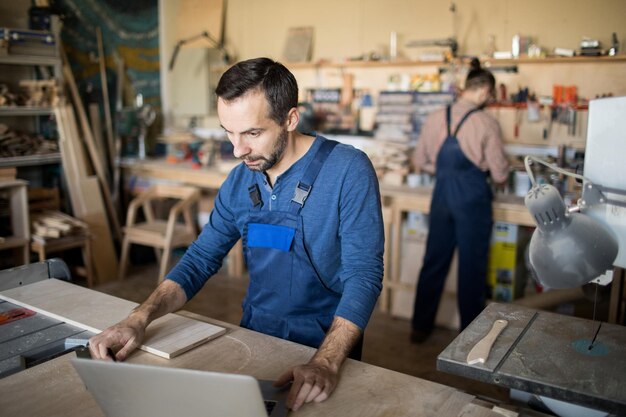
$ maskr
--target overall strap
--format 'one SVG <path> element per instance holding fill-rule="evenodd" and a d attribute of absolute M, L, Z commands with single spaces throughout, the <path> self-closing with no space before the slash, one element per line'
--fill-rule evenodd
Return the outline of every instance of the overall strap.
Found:
<path fill-rule="evenodd" d="M 306 200 L 319 173 L 323 165 L 331 152 L 338 143 L 337 141 L 329 140 L 325 139 L 317 151 L 314 157 L 308 165 L 302 178 L 298 183 L 295 189 L 294 195 L 291 201 L 291 207 L 290 211 L 293 213 L 298 214 L 303 207 Z"/>
<path fill-rule="evenodd" d="M 254 183 L 248 187 L 248 191 L 250 199 L 254 208 L 260 209 L 263 205 L 263 202 L 262 202 L 260 190 L 258 185 L 256 182 Z"/>
<path fill-rule="evenodd" d="M 459 130 L 463 124 L 472 113 L 476 112 L 481 110 L 481 108 L 474 108 L 466 113 L 463 117 L 459 123 L 456 128 L 453 137 L 457 137 Z M 450 133 L 450 123 L 448 120 L 448 136 Z"/>
<path fill-rule="evenodd" d="M 451 106 L 449 103 L 446 108 L 446 120 L 447 132 L 447 136 L 445 137 L 450 137 L 451 135 Z"/>

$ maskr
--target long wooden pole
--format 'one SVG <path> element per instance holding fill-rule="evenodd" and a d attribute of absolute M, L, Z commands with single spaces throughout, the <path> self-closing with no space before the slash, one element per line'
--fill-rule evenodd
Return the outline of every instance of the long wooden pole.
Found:
<path fill-rule="evenodd" d="M 106 72 L 106 58 L 104 54 L 102 35 L 100 27 L 97 27 L 96 31 L 98 50 L 98 58 L 100 71 L 101 85 L 103 97 L 103 101 L 105 120 L 105 124 L 107 135 L 107 141 L 110 165 L 112 172 L 115 170 L 115 148 L 110 105 Z"/>

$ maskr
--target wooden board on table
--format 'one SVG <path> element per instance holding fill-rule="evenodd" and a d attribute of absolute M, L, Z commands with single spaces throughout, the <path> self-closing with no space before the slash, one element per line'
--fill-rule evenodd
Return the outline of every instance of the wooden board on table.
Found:
<path fill-rule="evenodd" d="M 0 292 L 0 298 L 79 327 L 97 333 L 125 318 L 138 304 L 56 279 L 50 279 Z M 168 314 L 156 320 L 148 326 L 143 344 L 140 349 L 168 359 L 172 358 L 222 334 L 227 330 L 224 328 L 173 314 Z"/>

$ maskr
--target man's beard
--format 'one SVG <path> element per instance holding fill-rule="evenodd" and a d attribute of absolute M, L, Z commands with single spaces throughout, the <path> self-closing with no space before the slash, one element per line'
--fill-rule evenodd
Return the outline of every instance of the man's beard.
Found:
<path fill-rule="evenodd" d="M 247 166 L 250 170 L 263 172 L 268 170 L 275 166 L 282 157 L 285 150 L 287 144 L 288 134 L 287 130 L 283 129 L 277 138 L 276 142 L 273 149 L 271 153 L 267 158 L 263 156 L 257 155 L 248 155 L 240 159 L 251 161 L 260 161 L 259 165 L 253 166 Z"/>

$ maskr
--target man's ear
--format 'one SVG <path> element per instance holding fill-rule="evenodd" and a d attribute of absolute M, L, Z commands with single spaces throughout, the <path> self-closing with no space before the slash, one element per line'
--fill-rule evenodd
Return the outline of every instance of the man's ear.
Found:
<path fill-rule="evenodd" d="M 286 126 L 288 131 L 295 131 L 299 123 L 300 119 L 300 114 L 297 108 L 295 107 L 290 109 L 287 118 L 286 122 Z"/>

